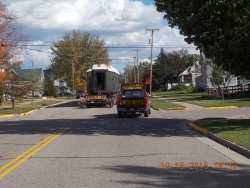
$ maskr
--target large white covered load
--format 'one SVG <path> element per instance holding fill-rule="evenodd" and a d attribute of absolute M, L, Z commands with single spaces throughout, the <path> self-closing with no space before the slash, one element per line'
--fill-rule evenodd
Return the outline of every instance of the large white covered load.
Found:
<path fill-rule="evenodd" d="M 106 70 L 112 72 L 113 72 L 120 75 L 119 71 L 117 69 L 110 65 L 102 64 L 94 64 L 92 67 L 92 69 L 88 69 L 87 72 L 91 72 L 93 70 Z"/>
<path fill-rule="evenodd" d="M 88 69 L 87 72 L 87 87 L 88 93 L 89 95 L 104 94 L 111 94 L 115 93 L 119 91 L 121 87 L 121 83 L 122 83 L 124 79 L 123 76 L 120 75 L 119 71 L 110 65 L 100 64 L 96 64 L 92 66 L 92 69 Z"/>

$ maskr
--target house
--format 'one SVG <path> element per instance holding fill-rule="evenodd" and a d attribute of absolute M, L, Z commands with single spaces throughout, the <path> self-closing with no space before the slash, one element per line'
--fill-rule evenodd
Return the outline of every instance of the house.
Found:
<path fill-rule="evenodd" d="M 53 73 L 52 69 L 47 69 L 43 71 L 45 72 L 44 73 L 45 79 L 48 79 L 53 80 L 53 84 L 55 88 L 56 93 L 61 96 L 70 95 L 72 93 L 72 89 L 67 85 L 67 81 L 63 79 L 55 79 Z"/>
<path fill-rule="evenodd" d="M 201 73 L 201 67 L 198 61 L 196 62 L 190 67 L 189 67 L 185 70 L 179 75 L 180 81 L 182 83 L 187 86 L 194 85 L 192 86 L 200 85 L 197 82 L 197 78 L 200 77 Z"/>
<path fill-rule="evenodd" d="M 18 73 L 20 77 L 20 82 L 22 83 L 31 84 L 34 91 L 34 95 L 37 96 L 41 96 L 43 92 L 43 91 L 44 73 L 42 68 L 35 68 L 31 69 L 21 69 L 17 70 Z"/>
<path fill-rule="evenodd" d="M 71 89 L 67 86 L 67 82 L 64 80 L 60 79 L 56 79 L 55 81 L 54 79 L 54 86 L 57 93 L 58 94 L 61 96 L 70 95 L 71 93 Z"/>
<path fill-rule="evenodd" d="M 197 90 L 206 90 L 209 88 L 214 88 L 214 86 L 211 82 L 212 75 L 213 71 L 213 66 L 212 61 L 207 59 L 204 63 L 200 64 L 199 61 L 195 62 L 193 66 L 189 67 L 179 75 L 181 83 L 185 84 L 187 86 L 193 85 L 196 89 Z M 242 80 L 239 76 L 229 75 L 228 73 L 228 79 L 224 78 L 227 76 L 223 75 L 221 77 L 221 85 L 223 85 L 227 87 L 237 86 L 238 85 L 243 84 L 243 78 Z"/>

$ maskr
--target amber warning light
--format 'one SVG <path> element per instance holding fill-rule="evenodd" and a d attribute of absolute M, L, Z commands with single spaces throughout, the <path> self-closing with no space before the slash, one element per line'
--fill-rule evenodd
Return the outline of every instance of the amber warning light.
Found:
<path fill-rule="evenodd" d="M 127 84 L 123 84 L 122 86 L 122 89 L 143 89 L 144 88 L 144 84 L 142 83 L 131 83 Z"/>

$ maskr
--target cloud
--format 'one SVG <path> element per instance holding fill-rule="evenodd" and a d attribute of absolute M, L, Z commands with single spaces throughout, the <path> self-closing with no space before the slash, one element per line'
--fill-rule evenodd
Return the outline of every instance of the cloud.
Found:
<path fill-rule="evenodd" d="M 28 0 L 24 1 L 11 1 L 8 8 L 15 11 L 14 12 L 19 19 L 18 21 L 24 25 L 45 30 L 58 30 L 59 27 L 64 31 L 75 29 L 103 31 L 106 32 L 110 31 L 123 32 L 130 31 L 148 26 L 155 25 L 157 19 L 157 24 L 160 25 L 161 14 L 156 12 L 154 6 L 145 5 L 140 1 L 119 0 L 113 1 L 96 0 L 88 1 L 83 0 L 71 1 L 59 1 Z M 150 19 L 145 19 L 146 14 L 151 16 L 156 20 Z"/>
<path fill-rule="evenodd" d="M 89 1 L 85 0 L 64 0 L 60 1 L 56 0 L 24 0 L 9 0 L 5 2 L 9 9 L 13 11 L 17 18 L 17 22 L 22 25 L 23 31 L 28 39 L 40 41 L 39 45 L 45 43 L 42 41 L 55 41 L 62 37 L 65 33 L 74 30 L 86 31 L 99 36 L 99 38 L 105 40 L 107 45 L 113 44 L 120 45 L 135 45 L 142 46 L 149 45 L 148 41 L 150 37 L 150 33 L 145 31 L 146 28 L 159 28 L 161 31 L 155 32 L 154 39 L 154 44 L 160 46 L 160 45 L 179 46 L 179 47 L 188 45 L 183 41 L 184 37 L 180 35 L 178 29 L 172 29 L 167 26 L 167 21 L 162 21 L 163 14 L 156 11 L 156 7 L 152 4 L 145 4 L 141 1 L 125 0 L 108 1 L 102 0 L 93 0 Z M 30 65 L 32 60 L 38 64 L 36 65 L 47 66 L 50 64 L 50 58 L 48 53 L 29 50 L 30 54 L 24 57 L 25 63 Z M 128 48 L 124 48 L 120 49 L 109 49 L 111 58 L 122 58 L 127 59 L 135 55 L 134 49 Z M 118 69 L 121 70 L 128 63 L 127 60 L 115 60 L 111 62 L 115 65 L 118 65 Z M 143 48 L 140 52 L 141 60 L 150 57 L 150 48 Z M 48 51 L 48 47 L 40 47 L 39 50 Z M 160 49 L 156 48 L 154 51 L 154 55 L 158 53 Z M 171 50 L 175 48 L 165 48 Z"/>

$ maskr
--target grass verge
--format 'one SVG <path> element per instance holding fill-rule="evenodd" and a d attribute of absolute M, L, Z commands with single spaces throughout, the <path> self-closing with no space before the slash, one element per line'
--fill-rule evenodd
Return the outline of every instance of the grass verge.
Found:
<path fill-rule="evenodd" d="M 224 103 L 223 102 L 221 98 L 216 99 L 210 96 L 206 96 L 206 93 L 202 92 L 203 93 L 184 93 L 180 91 L 170 91 L 166 92 L 158 92 L 153 94 L 158 96 L 167 98 L 172 99 L 176 99 L 177 101 L 190 103 L 193 104 L 205 107 L 211 107 L 230 106 L 249 107 L 250 107 L 250 97 L 231 97 L 225 98 Z"/>
<path fill-rule="evenodd" d="M 199 120 L 197 121 L 200 126 L 217 135 L 227 140 L 242 146 L 248 149 L 250 149 L 250 119 L 211 119 L 207 118 L 209 119 L 205 119 Z"/>
<path fill-rule="evenodd" d="M 33 110 L 38 109 L 42 107 L 44 107 L 61 102 L 63 101 L 61 100 L 45 100 L 47 101 L 32 102 L 34 103 L 26 104 L 16 104 L 14 109 L 11 107 L 1 108 L 0 111 L 0 115 L 13 114 L 18 114 L 27 112 Z"/>
<path fill-rule="evenodd" d="M 250 107 L 250 98 L 248 97 L 244 97 L 240 98 L 228 98 L 224 100 L 224 104 L 223 101 L 220 99 L 210 99 L 194 98 L 190 100 L 191 99 L 185 99 L 181 100 L 181 101 L 190 103 L 205 107 L 212 107 L 229 106 L 233 106 L 246 107 Z"/>
<path fill-rule="evenodd" d="M 175 108 L 178 109 L 186 108 L 180 105 L 175 104 L 170 102 L 168 102 L 165 100 L 160 100 L 156 98 L 152 98 L 150 99 L 151 101 L 151 105 L 152 105 L 157 108 L 159 108 L 163 110 L 167 110 Z"/>

